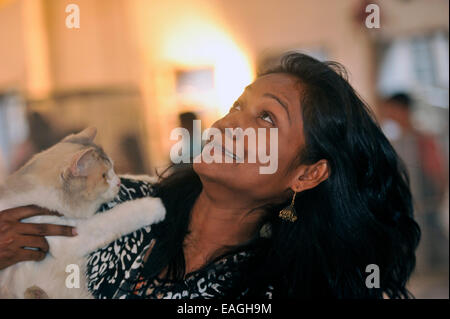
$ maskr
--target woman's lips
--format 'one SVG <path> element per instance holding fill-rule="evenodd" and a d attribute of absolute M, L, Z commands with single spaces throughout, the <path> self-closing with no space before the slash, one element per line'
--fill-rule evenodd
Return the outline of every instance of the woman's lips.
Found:
<path fill-rule="evenodd" d="M 218 148 L 222 150 L 223 154 L 236 160 L 236 161 L 240 161 L 240 157 L 239 157 L 235 154 L 227 149 L 221 144 L 215 141 L 211 141 L 206 144 L 211 144 L 215 147 L 213 148 Z"/>

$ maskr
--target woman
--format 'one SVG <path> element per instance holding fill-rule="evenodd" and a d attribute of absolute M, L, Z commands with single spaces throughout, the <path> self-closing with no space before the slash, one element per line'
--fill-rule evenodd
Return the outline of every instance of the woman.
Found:
<path fill-rule="evenodd" d="M 260 163 L 248 162 L 249 144 L 245 144 L 244 163 L 194 163 L 192 167 L 163 176 L 155 184 L 124 179 L 118 202 L 144 196 L 159 196 L 167 209 L 166 219 L 162 223 L 144 228 L 122 238 L 91 255 L 88 264 L 89 288 L 97 298 L 238 298 L 258 297 L 279 298 L 310 298 L 319 297 L 342 298 L 409 298 L 406 284 L 415 264 L 415 252 L 421 232 L 413 218 L 412 201 L 406 173 L 400 160 L 374 120 L 369 109 L 361 100 L 346 80 L 344 70 L 338 63 L 323 63 L 303 54 L 293 53 L 284 57 L 278 67 L 262 74 L 249 86 L 235 103 L 228 114 L 213 125 L 222 132 L 227 128 L 278 128 L 278 168 L 274 174 L 259 174 Z M 367 265 L 376 264 L 380 272 L 378 289 L 366 285 Z M 234 136 L 235 144 L 242 137 Z"/>

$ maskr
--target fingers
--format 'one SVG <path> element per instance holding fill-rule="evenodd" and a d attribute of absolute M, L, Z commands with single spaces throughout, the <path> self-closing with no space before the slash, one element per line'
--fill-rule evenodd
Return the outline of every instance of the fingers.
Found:
<path fill-rule="evenodd" d="M 44 259 L 49 249 L 48 243 L 44 237 L 37 236 L 19 235 L 9 248 L 14 250 L 14 257 L 15 262 L 25 261 L 30 260 L 39 261 Z M 35 249 L 29 249 L 33 247 Z M 27 247 L 27 249 L 24 248 Z"/>
<path fill-rule="evenodd" d="M 38 261 L 44 259 L 46 254 L 49 250 L 49 246 L 47 241 L 44 236 L 72 236 L 76 235 L 75 228 L 63 225 L 23 223 L 19 220 L 38 215 L 60 215 L 35 206 L 26 206 L 5 210 L 0 212 L 0 270 L 10 266 L 20 261 L 33 260 Z M 34 249 L 25 249 L 24 247 L 36 248 Z"/>
<path fill-rule="evenodd" d="M 75 236 L 76 232 L 74 227 L 61 225 L 45 224 L 20 223 L 17 227 L 17 232 L 24 235 L 43 236 Z"/>
<path fill-rule="evenodd" d="M 1 212 L 1 214 L 4 214 L 9 217 L 17 220 L 21 220 L 30 217 L 38 215 L 61 215 L 43 208 L 31 205 L 30 206 L 26 206 L 8 209 Z"/>
<path fill-rule="evenodd" d="M 22 235 L 19 240 L 20 240 L 20 244 L 19 244 L 21 248 L 27 247 L 36 248 L 40 249 L 42 252 L 46 253 L 49 251 L 49 247 L 48 243 L 45 239 L 44 237 L 36 236 L 34 236 Z"/>
<path fill-rule="evenodd" d="M 24 249 L 20 249 L 17 254 L 17 262 L 26 261 L 30 260 L 39 261 L 44 259 L 47 253 L 39 250 Z"/>

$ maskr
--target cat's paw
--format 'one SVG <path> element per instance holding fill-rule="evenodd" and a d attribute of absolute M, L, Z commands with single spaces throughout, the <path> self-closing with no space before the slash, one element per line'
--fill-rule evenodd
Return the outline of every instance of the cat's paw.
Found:
<path fill-rule="evenodd" d="M 33 285 L 35 286 L 30 287 L 25 291 L 24 296 L 25 299 L 49 299 L 49 297 L 45 291 L 37 286 Z"/>
<path fill-rule="evenodd" d="M 157 223 L 162 221 L 163 220 L 164 220 L 166 214 L 166 210 L 162 202 L 159 198 L 149 198 L 151 197 L 142 199 L 143 201 L 143 208 L 145 212 L 145 221 L 149 224 Z"/>

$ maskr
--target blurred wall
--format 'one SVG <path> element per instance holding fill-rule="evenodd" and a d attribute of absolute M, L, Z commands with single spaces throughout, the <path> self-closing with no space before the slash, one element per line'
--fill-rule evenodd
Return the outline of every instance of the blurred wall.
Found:
<path fill-rule="evenodd" d="M 143 112 L 144 108 L 139 87 L 139 78 L 136 74 L 139 66 L 130 34 L 126 12 L 127 8 L 126 0 L 94 1 L 87 0 L 77 1 L 51 0 L 12 0 L 0 3 L 0 91 L 17 90 L 25 96 L 27 107 L 30 111 L 37 111 L 44 115 L 59 132 L 69 133 L 89 125 L 96 126 L 99 130 L 98 142 L 102 144 L 120 167 L 126 167 L 125 153 L 119 146 L 121 138 L 127 135 L 136 136 L 147 158 L 147 132 Z M 70 29 L 65 26 L 66 15 L 65 8 L 69 3 L 76 3 L 80 7 L 81 29 Z M 151 168 L 148 159 L 146 169 Z"/>
<path fill-rule="evenodd" d="M 262 56 L 294 49 L 323 49 L 329 59 L 337 60 L 346 66 L 350 75 L 350 81 L 369 104 L 374 107 L 376 99 L 375 85 L 376 71 L 374 39 L 377 31 L 368 32 L 360 18 L 365 2 L 357 0 L 325 1 L 305 0 L 262 1 L 256 0 L 193 0 L 189 1 L 121 0 L 0 0 L 0 89 L 19 88 L 29 99 L 42 99 L 54 92 L 116 88 L 137 94 L 136 99 L 141 99 L 115 123 L 103 123 L 96 117 L 95 124 L 100 126 L 100 134 L 109 127 L 124 126 L 133 129 L 136 118 L 144 122 L 138 124 L 138 133 L 152 165 L 158 167 L 167 163 L 169 150 L 173 142 L 169 140 L 171 128 L 178 126 L 176 114 L 188 110 L 199 110 L 204 126 L 208 126 L 225 112 L 244 87 L 254 79 L 257 65 Z M 421 29 L 449 23 L 442 10 L 449 4 L 444 0 L 424 0 L 380 2 L 382 28 L 378 31 L 385 36 L 407 29 L 408 15 L 417 16 Z M 175 70 L 205 67 L 214 67 L 215 77 L 215 89 L 208 98 L 187 104 L 175 94 Z M 65 28 L 65 6 L 70 3 L 76 3 L 80 7 L 81 29 Z M 57 118 L 64 115 L 49 104 L 35 103 L 42 110 Z M 113 134 L 108 134 L 105 142 L 112 146 L 115 142 Z M 71 119 L 81 125 L 83 114 Z M 136 116 L 130 116 L 130 112 L 137 112 Z"/>
<path fill-rule="evenodd" d="M 54 89 L 64 89 L 97 86 L 137 85 L 137 78 L 138 60 L 136 62 L 135 45 L 130 36 L 129 20 L 127 14 L 127 1 L 121 0 L 96 1 L 88 0 L 44 0 L 43 5 L 45 9 L 47 26 L 52 63 L 52 78 L 54 85 Z M 70 29 L 65 27 L 65 21 L 67 14 L 64 10 L 69 3 L 77 3 L 80 9 L 80 29 Z"/>
<path fill-rule="evenodd" d="M 176 125 L 173 120 L 173 115 L 178 111 L 173 96 L 173 83 L 169 76 L 172 69 L 178 66 L 186 67 L 213 63 L 216 69 L 227 68 L 236 73 L 234 81 L 242 79 L 242 68 L 249 67 L 253 78 L 261 56 L 293 49 L 325 49 L 328 58 L 338 60 L 348 68 L 351 81 L 366 100 L 373 105 L 375 98 L 374 85 L 375 81 L 374 60 L 372 44 L 365 30 L 355 21 L 354 16 L 359 10 L 359 0 L 333 1 L 299 1 L 291 0 L 262 2 L 257 0 L 237 1 L 204 0 L 184 1 L 179 0 L 165 1 L 153 1 L 131 0 L 129 4 L 135 17 L 136 29 L 144 69 L 149 71 L 143 74 L 143 92 L 147 92 L 147 105 L 157 105 L 163 109 L 158 115 L 163 121 L 154 124 L 161 138 L 160 148 L 167 154 L 171 144 L 168 140 L 170 129 Z M 233 59 L 232 54 L 222 55 L 214 50 L 214 46 L 220 47 L 223 41 L 231 41 L 242 53 L 243 59 L 247 59 L 247 65 L 238 58 Z M 239 96 L 247 83 L 242 83 L 239 90 L 230 93 L 230 103 L 222 108 L 229 107 L 234 99 Z M 212 122 L 213 118 L 219 112 L 206 119 L 208 125 Z M 221 39 L 224 33 L 227 40 Z M 233 81 L 231 74 L 229 84 Z"/>
<path fill-rule="evenodd" d="M 24 7 L 24 3 L 17 1 L 4 1 L 0 3 L 0 88 L 4 89 L 12 87 L 17 88 L 25 88 L 28 79 L 27 75 L 26 50 L 26 44 L 25 40 L 26 34 L 26 26 L 23 15 Z"/>

